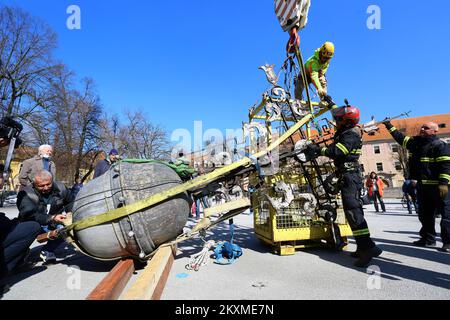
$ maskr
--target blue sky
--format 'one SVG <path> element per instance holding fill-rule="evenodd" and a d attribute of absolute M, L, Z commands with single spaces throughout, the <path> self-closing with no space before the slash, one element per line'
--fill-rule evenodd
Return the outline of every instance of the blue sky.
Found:
<path fill-rule="evenodd" d="M 49 23 L 59 36 L 59 47 L 54 54 L 76 72 L 79 78 L 87 76 L 95 80 L 105 109 L 111 114 L 127 109 L 145 110 L 150 120 L 171 131 L 180 127 L 192 131 L 194 120 L 203 120 L 203 129 L 214 128 L 222 130 L 240 128 L 241 122 L 247 120 L 248 108 L 261 98 L 263 92 L 268 86 L 263 73 L 257 68 L 265 63 L 276 64 L 279 68 L 284 59 L 287 36 L 281 29 L 275 16 L 272 0 L 174 0 L 170 1 L 62 0 L 2 0 L 2 4 L 19 6 Z M 353 104 L 361 108 L 364 122 L 373 115 L 380 119 L 411 110 L 414 116 L 449 112 L 448 98 L 444 95 L 450 90 L 450 1 L 442 0 L 419 1 L 401 0 L 312 0 L 308 26 L 302 32 L 302 49 L 305 60 L 325 41 L 334 41 L 337 51 L 328 73 L 329 91 L 336 101 L 342 102 L 346 97 Z M 81 8 L 82 30 L 68 30 L 66 8 L 73 3 Z M 369 16 L 366 11 L 372 3 L 381 8 L 381 30 L 369 30 L 365 24 Z"/>

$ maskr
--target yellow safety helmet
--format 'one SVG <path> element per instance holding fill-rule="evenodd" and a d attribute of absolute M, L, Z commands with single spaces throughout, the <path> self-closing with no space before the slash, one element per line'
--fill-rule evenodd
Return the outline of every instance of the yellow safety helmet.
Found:
<path fill-rule="evenodd" d="M 320 52 L 321 57 L 325 58 L 330 59 L 334 56 L 335 48 L 334 44 L 331 42 L 325 42 L 323 46 L 321 47 Z"/>

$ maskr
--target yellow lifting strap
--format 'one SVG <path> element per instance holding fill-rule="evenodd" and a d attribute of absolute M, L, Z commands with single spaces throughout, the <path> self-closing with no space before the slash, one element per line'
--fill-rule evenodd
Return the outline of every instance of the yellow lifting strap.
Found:
<path fill-rule="evenodd" d="M 266 149 L 257 153 L 250 158 L 246 157 L 236 162 L 205 175 L 200 176 L 193 180 L 154 195 L 148 198 L 123 207 L 112 210 L 108 212 L 86 218 L 82 220 L 78 221 L 67 227 L 67 231 L 73 230 L 78 231 L 106 223 L 114 221 L 160 203 L 177 195 L 188 191 L 209 183 L 230 172 L 241 167 L 247 167 L 253 163 L 252 159 L 257 159 L 274 150 L 313 118 L 313 114 L 309 114 L 293 126 L 274 142 Z M 319 112 L 316 116 L 320 116 L 329 110 L 326 109 Z"/>

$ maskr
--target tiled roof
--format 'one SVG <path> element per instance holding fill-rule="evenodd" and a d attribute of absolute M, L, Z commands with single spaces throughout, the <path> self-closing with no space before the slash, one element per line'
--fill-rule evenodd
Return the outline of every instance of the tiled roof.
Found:
<path fill-rule="evenodd" d="M 450 136 L 450 114 L 440 114 L 438 115 L 434 115 L 411 118 L 400 119 L 398 120 L 393 120 L 392 124 L 399 129 L 403 133 L 407 135 L 414 136 L 418 135 L 422 125 L 428 122 L 434 122 L 440 125 L 444 125 L 446 126 L 439 129 L 438 136 Z M 363 139 L 365 143 L 379 141 L 391 140 L 393 139 L 388 130 L 386 130 L 385 126 L 381 124 L 379 127 L 381 129 L 372 136 L 365 134 Z M 406 128 L 406 131 L 401 130 Z"/>

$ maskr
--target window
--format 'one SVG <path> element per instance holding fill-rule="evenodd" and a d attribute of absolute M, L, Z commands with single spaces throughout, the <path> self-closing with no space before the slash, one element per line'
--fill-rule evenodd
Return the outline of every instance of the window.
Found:
<path fill-rule="evenodd" d="M 440 127 L 438 128 L 444 129 L 442 128 L 446 128 L 446 124 L 444 123 L 442 123 L 438 125 Z"/>
<path fill-rule="evenodd" d="M 394 165 L 395 165 L 395 169 L 398 171 L 402 171 L 403 170 L 402 167 L 401 163 L 397 161 Z"/>
<path fill-rule="evenodd" d="M 380 146 L 374 146 L 374 153 L 376 154 L 380 154 L 381 153 L 380 150 Z"/>
<path fill-rule="evenodd" d="M 391 145 L 391 149 L 393 153 L 398 153 L 399 151 L 399 145 L 397 144 L 391 144 L 390 147 Z"/>
<path fill-rule="evenodd" d="M 378 172 L 382 172 L 383 170 L 383 163 L 376 163 L 377 169 Z"/>

